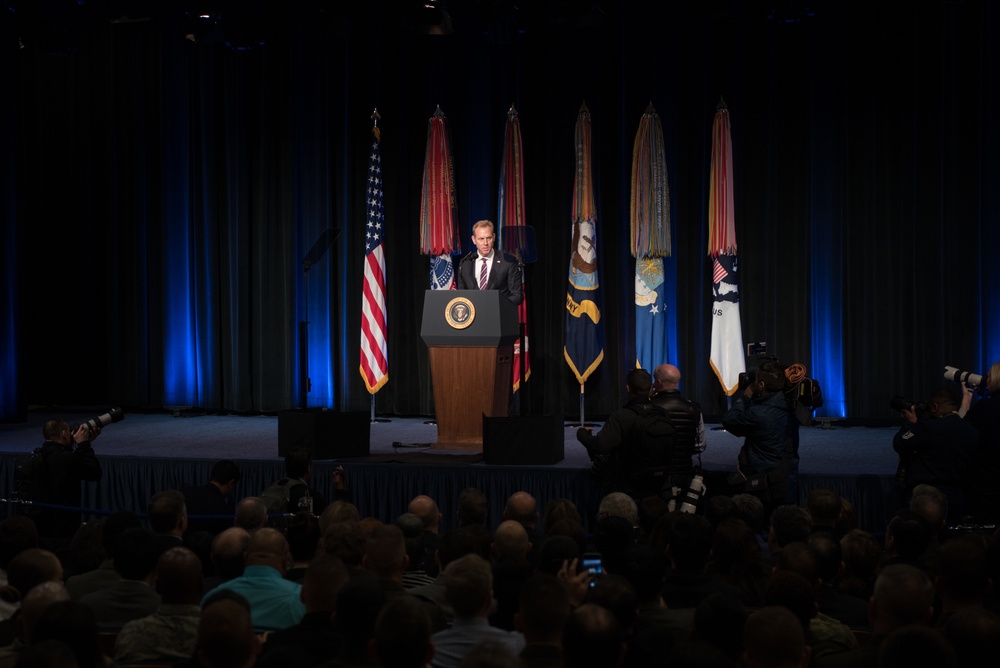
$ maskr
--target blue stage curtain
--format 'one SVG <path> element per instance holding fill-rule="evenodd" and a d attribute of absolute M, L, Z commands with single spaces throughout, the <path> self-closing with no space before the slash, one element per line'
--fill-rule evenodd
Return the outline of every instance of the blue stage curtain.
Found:
<path fill-rule="evenodd" d="M 900 1 L 873 3 L 858 22 L 853 3 L 833 3 L 791 16 L 770 16 L 756 3 L 733 3 L 722 21 L 712 7 L 664 2 L 664 21 L 631 22 L 641 2 L 630 0 L 592 23 L 534 24 L 501 31 L 477 3 L 455 3 L 456 34 L 440 41 L 413 34 L 384 0 L 320 12 L 316 3 L 274 3 L 255 41 L 232 41 L 227 24 L 193 42 L 181 11 L 165 3 L 145 21 L 111 23 L 96 3 L 81 4 L 63 45 L 22 36 L 18 12 L 0 17 L 0 279 L 0 419 L 18 419 L 29 405 L 195 406 L 214 411 L 271 412 L 296 406 L 300 383 L 298 323 L 308 321 L 309 405 L 364 411 L 371 400 L 359 377 L 362 218 L 372 109 L 382 115 L 391 382 L 376 395 L 379 413 L 433 415 L 426 349 L 419 336 L 426 271 L 416 217 L 427 118 L 439 104 L 453 122 L 457 198 L 466 252 L 473 220 L 495 217 L 498 155 L 507 108 L 515 104 L 523 126 L 528 224 L 536 228 L 538 262 L 528 267 L 533 374 L 523 396 L 532 414 L 578 415 L 579 385 L 563 361 L 565 286 L 574 159 L 571 133 L 581 101 L 591 110 L 604 308 L 605 359 L 586 386 L 585 413 L 596 420 L 623 404 L 624 375 L 634 364 L 634 279 L 626 244 L 631 143 L 641 112 L 652 102 L 662 119 L 669 164 L 673 253 L 667 265 L 671 360 L 682 369 L 684 392 L 714 416 L 727 406 L 708 364 L 711 295 L 706 243 L 710 129 L 720 95 L 731 111 L 744 341 L 765 341 L 782 363 L 803 362 L 825 390 L 824 416 L 893 420 L 887 398 L 898 393 L 923 399 L 940 386 L 945 363 L 979 372 L 1000 358 L 999 194 L 1000 136 L 996 126 L 999 7 L 993 2 L 936 0 L 919 13 Z M 305 274 L 301 259 L 330 226 L 343 230 L 325 257 Z"/>

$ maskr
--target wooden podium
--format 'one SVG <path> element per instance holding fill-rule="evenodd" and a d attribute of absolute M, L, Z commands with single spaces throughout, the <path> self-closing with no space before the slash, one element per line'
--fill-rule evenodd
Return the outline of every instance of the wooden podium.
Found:
<path fill-rule="evenodd" d="M 506 417 L 512 388 L 513 345 L 519 335 L 517 307 L 497 290 L 426 290 L 425 295 L 421 333 L 421 338 L 428 345 L 439 439 L 433 448 L 481 452 L 483 445 L 483 417 Z"/>

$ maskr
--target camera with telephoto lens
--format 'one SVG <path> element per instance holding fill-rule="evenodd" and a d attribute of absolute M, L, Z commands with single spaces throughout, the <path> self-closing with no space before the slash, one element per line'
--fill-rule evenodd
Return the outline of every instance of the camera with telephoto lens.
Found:
<path fill-rule="evenodd" d="M 71 425 L 70 429 L 71 433 L 76 431 L 81 426 L 87 426 L 90 431 L 105 427 L 109 424 L 119 422 L 123 420 L 125 416 L 124 411 L 119 407 L 113 407 L 108 412 L 90 419 L 80 424 Z"/>
<path fill-rule="evenodd" d="M 695 514 L 700 501 L 707 491 L 702 474 L 697 472 L 690 482 L 686 490 L 681 492 L 679 488 L 675 488 L 675 497 L 668 502 L 668 511 L 678 510 L 683 513 L 690 514 Z"/>
<path fill-rule="evenodd" d="M 959 383 L 965 383 L 970 389 L 975 390 L 983 383 L 983 376 L 972 372 L 964 371 L 952 366 L 945 366 L 944 379 Z"/>

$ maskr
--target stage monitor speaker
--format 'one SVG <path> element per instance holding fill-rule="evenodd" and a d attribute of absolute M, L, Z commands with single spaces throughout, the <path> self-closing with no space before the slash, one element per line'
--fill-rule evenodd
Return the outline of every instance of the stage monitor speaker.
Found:
<path fill-rule="evenodd" d="M 552 416 L 520 416 L 516 417 L 483 417 L 483 451 L 485 464 L 493 465 L 532 464 L 554 464 L 564 460 L 564 431 L 562 419 Z"/>
<path fill-rule="evenodd" d="M 344 412 L 301 410 L 286 410 L 278 412 L 278 455 L 284 457 L 290 449 L 297 447 L 307 447 L 311 449 L 315 460 L 355 457 L 364 457 L 370 455 L 370 418 L 368 412 Z"/>

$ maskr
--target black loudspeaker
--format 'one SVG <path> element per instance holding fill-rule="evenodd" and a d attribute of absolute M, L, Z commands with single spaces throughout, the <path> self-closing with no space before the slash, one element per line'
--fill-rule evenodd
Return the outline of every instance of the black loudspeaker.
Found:
<path fill-rule="evenodd" d="M 343 412 L 303 410 L 286 410 L 278 412 L 278 455 L 284 457 L 290 449 L 297 447 L 307 447 L 311 449 L 315 460 L 355 457 L 364 457 L 370 455 L 370 418 L 367 412 Z"/>
<path fill-rule="evenodd" d="M 517 417 L 483 417 L 483 451 L 485 463 L 493 465 L 529 464 L 554 464 L 564 460 L 564 431 L 562 419 L 552 416 L 521 416 Z"/>

